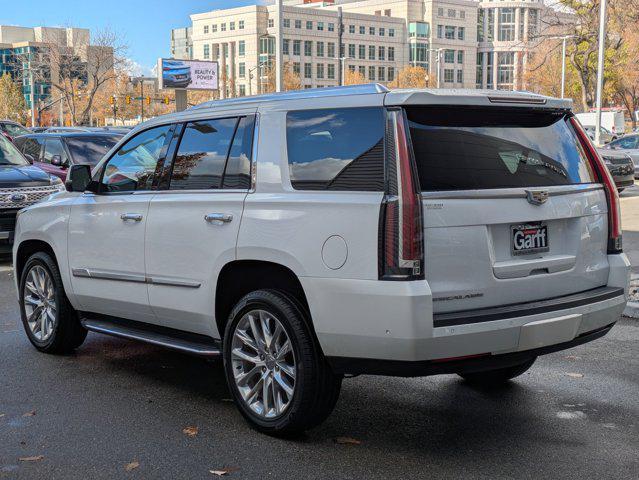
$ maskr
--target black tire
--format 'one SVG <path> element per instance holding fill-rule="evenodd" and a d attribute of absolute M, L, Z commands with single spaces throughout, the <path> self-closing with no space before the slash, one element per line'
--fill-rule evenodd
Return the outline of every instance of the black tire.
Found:
<path fill-rule="evenodd" d="M 311 329 L 308 316 L 297 302 L 285 293 L 271 290 L 258 290 L 248 294 L 240 300 L 232 310 L 225 329 L 223 345 L 224 368 L 229 389 L 239 410 L 251 426 L 260 432 L 275 436 L 286 437 L 299 434 L 320 424 L 330 415 L 338 399 L 341 387 L 342 377 L 334 374 L 325 360 Z M 291 402 L 281 415 L 272 419 L 259 416 L 245 402 L 235 382 L 231 357 L 232 343 L 236 327 L 246 313 L 257 309 L 266 311 L 278 319 L 290 340 L 296 361 L 296 378 Z"/>
<path fill-rule="evenodd" d="M 86 338 L 87 332 L 82 326 L 77 313 L 71 305 L 66 295 L 58 267 L 55 261 L 47 252 L 37 252 L 28 259 L 23 269 L 19 285 L 19 299 L 22 322 L 26 333 L 32 344 L 40 351 L 53 354 L 62 354 L 71 352 L 82 344 Z M 41 267 L 49 274 L 54 288 L 53 300 L 55 304 L 56 316 L 51 335 L 45 340 L 38 339 L 28 325 L 24 299 L 25 287 L 29 272 L 37 266 Z"/>
<path fill-rule="evenodd" d="M 501 385 L 512 379 L 521 375 L 531 368 L 537 357 L 534 357 L 529 360 L 521 364 L 505 368 L 469 373 L 460 373 L 459 375 L 469 383 L 478 386 L 488 387 Z"/>

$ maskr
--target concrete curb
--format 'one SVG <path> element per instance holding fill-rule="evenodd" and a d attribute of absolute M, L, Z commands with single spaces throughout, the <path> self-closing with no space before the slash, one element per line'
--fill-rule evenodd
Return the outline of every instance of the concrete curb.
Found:
<path fill-rule="evenodd" d="M 625 309 L 622 314 L 625 317 L 636 319 L 639 319 L 639 275 L 635 274 L 632 274 L 630 279 L 629 292 L 629 300 Z"/>
<path fill-rule="evenodd" d="M 636 319 L 639 319 L 639 302 L 632 302 L 628 301 L 627 305 L 622 314 L 625 317 Z"/>

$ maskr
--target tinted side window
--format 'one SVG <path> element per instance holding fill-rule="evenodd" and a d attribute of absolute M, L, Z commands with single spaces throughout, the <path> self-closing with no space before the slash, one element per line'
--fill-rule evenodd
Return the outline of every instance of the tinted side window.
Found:
<path fill-rule="evenodd" d="M 186 125 L 174 162 L 170 186 L 171 190 L 198 189 L 219 189 L 221 185 L 227 158 L 238 120 L 236 117 L 224 119 L 206 120 L 191 122 Z"/>
<path fill-rule="evenodd" d="M 163 157 L 165 153 L 165 148 L 171 128 L 170 124 L 147 130 L 137 135 L 124 144 L 110 159 L 104 169 L 101 190 L 108 192 L 116 192 L 140 190 L 150 190 L 158 163 Z"/>
<path fill-rule="evenodd" d="M 305 190 L 380 191 L 384 191 L 384 110 L 380 108 L 365 108 L 312 110 L 289 112 L 287 116 L 287 140 L 289 171 L 293 188 Z"/>
<path fill-rule="evenodd" d="M 58 156 L 61 158 L 62 164 L 66 164 L 68 161 L 67 155 L 61 140 L 59 139 L 47 139 L 45 145 L 43 160 L 42 161 L 46 163 L 51 163 L 53 157 Z"/>
<path fill-rule="evenodd" d="M 249 189 L 251 184 L 250 173 L 253 138 L 254 128 L 254 117 L 244 117 L 240 119 L 233 141 L 226 167 L 223 182 L 223 188 L 228 189 Z"/>
<path fill-rule="evenodd" d="M 41 147 L 45 140 L 39 138 L 29 137 L 22 137 L 15 140 L 15 144 L 19 147 L 21 151 L 25 154 L 31 155 L 35 161 L 40 161 L 41 151 Z"/>

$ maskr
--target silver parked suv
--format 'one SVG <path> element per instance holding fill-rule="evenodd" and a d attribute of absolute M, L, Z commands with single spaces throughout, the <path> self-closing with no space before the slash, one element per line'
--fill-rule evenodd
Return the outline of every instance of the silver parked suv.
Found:
<path fill-rule="evenodd" d="M 524 93 L 491 91 L 397 90 L 370 85 L 305 91 L 218 101 L 149 121 L 128 134 L 93 170 L 79 164 L 71 168 L 66 192 L 20 212 L 15 236 L 14 259 L 23 324 L 30 341 L 42 352 L 61 353 L 81 346 L 88 331 L 140 340 L 207 357 L 222 357 L 229 388 L 241 413 L 258 430 L 276 435 L 292 434 L 320 424 L 334 408 L 344 374 L 412 376 L 455 373 L 474 383 L 491 386 L 523 374 L 538 356 L 588 342 L 608 333 L 624 309 L 630 263 L 622 252 L 619 203 L 614 181 L 566 101 Z"/>

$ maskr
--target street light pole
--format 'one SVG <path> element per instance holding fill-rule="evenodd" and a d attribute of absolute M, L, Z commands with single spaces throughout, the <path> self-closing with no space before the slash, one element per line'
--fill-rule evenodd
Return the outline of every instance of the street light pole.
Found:
<path fill-rule="evenodd" d="M 276 0 L 277 13 L 276 36 L 276 92 L 281 92 L 282 90 L 283 57 L 282 46 L 282 19 L 283 11 L 282 0 Z"/>
<path fill-rule="evenodd" d="M 595 144 L 600 145 L 601 114 L 603 82 L 605 45 L 606 35 L 606 0 L 601 0 L 600 7 L 599 43 L 597 78 L 596 101 L 596 114 L 595 137 Z"/>
<path fill-rule="evenodd" d="M 561 86 L 561 98 L 564 99 L 565 95 L 565 88 L 566 66 L 566 44 L 567 38 L 565 35 L 562 39 L 562 63 Z"/>

